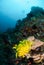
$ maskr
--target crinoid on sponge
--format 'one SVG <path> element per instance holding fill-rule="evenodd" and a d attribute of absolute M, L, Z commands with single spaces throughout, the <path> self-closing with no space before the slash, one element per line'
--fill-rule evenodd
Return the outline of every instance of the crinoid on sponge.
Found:
<path fill-rule="evenodd" d="M 24 40 L 22 41 L 20 41 L 18 45 L 14 46 L 13 45 L 13 50 L 15 47 L 16 51 L 16 57 L 20 57 L 24 58 L 27 53 L 28 55 L 29 51 L 30 53 L 31 47 L 33 43 L 32 41 Z"/>

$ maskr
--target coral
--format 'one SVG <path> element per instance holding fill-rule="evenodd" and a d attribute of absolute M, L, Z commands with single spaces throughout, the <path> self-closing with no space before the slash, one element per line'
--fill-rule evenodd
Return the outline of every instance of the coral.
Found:
<path fill-rule="evenodd" d="M 0 65 L 8 65 L 9 64 L 9 65 L 17 65 L 15 64 L 17 62 L 15 61 L 16 60 L 16 57 L 21 57 L 22 56 L 24 58 L 25 57 L 25 54 L 29 53 L 31 49 L 31 44 L 30 43 L 33 43 L 29 41 L 29 43 L 25 43 L 28 42 L 27 40 L 23 40 L 23 39 L 27 39 L 29 36 L 34 36 L 36 38 L 39 39 L 44 42 L 44 10 L 39 7 L 35 7 L 31 9 L 30 13 L 28 13 L 26 18 L 23 18 L 22 20 L 18 20 L 15 28 L 12 29 L 11 30 L 9 29 L 5 33 L 2 33 L 0 32 L 0 48 L 1 50 L 0 50 L 0 55 L 1 55 L 0 60 L 1 60 Z M 23 59 L 24 61 L 22 62 L 22 59 L 21 62 L 19 60 L 20 64 L 19 65 L 29 65 L 29 64 L 26 64 L 27 60 L 26 58 L 25 60 Z M 40 64 L 37 64 L 37 65 L 42 65 L 41 63 Z M 32 63 L 32 65 L 36 65 Z M 43 50 L 44 50 L 44 47 L 43 47 Z M 5 35 L 3 36 L 3 34 Z M 9 37 L 7 38 L 7 36 Z M 22 42 L 21 40 L 23 40 Z M 19 41 L 21 41 L 20 43 Z M 12 47 L 14 48 L 12 49 Z M 13 49 L 15 49 L 14 51 Z M 24 62 L 26 60 L 26 62 Z M 42 63 L 44 63 L 44 61 Z M 6 34 L 6 37 L 5 37 Z M 5 40 L 4 37 L 5 37 Z M 26 52 L 24 53 L 24 52 Z M 21 53 L 23 53 L 21 54 Z M 2 38 L 3 37 L 3 38 Z M 7 38 L 7 39 L 6 38 Z M 25 41 L 25 42 L 24 42 Z M 16 45 L 15 44 L 16 44 Z M 14 45 L 15 45 L 15 46 Z M 24 50 L 23 50 L 24 49 Z M 43 51 L 44 52 L 44 51 Z M 16 55 L 17 55 L 17 56 Z M 31 59 L 32 60 L 32 59 Z M 30 61 L 30 60 L 29 60 Z M 22 62 L 22 63 L 21 63 Z"/>

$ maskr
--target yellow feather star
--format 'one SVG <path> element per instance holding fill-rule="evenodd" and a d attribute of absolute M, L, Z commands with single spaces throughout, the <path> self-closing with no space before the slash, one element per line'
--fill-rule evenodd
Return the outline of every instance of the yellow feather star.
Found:
<path fill-rule="evenodd" d="M 31 49 L 31 47 L 33 43 L 32 41 L 24 40 L 22 41 L 20 41 L 18 45 L 14 46 L 13 45 L 13 50 L 15 47 L 16 51 L 16 57 L 25 57 L 25 55 L 29 53 Z"/>

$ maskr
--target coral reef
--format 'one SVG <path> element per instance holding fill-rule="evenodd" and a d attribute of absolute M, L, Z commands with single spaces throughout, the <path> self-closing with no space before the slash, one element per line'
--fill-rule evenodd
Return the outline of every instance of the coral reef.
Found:
<path fill-rule="evenodd" d="M 40 63 L 36 63 L 34 62 L 36 60 L 40 58 L 39 56 L 41 56 L 41 55 L 44 56 L 44 54 L 43 55 L 40 53 L 41 51 L 37 51 L 38 50 L 38 48 L 36 49 L 36 51 L 34 49 L 33 52 L 35 52 L 36 53 L 36 51 L 39 52 L 39 55 L 36 56 L 36 54 L 35 53 L 33 57 L 35 57 L 34 61 L 33 61 L 33 58 L 28 58 L 29 57 L 29 55 L 26 56 L 26 57 L 23 58 L 16 58 L 16 50 L 13 50 L 13 47 L 15 45 L 17 46 L 18 45 L 19 48 L 19 43 L 21 41 L 23 42 L 22 40 L 26 39 L 27 40 L 28 39 L 29 40 L 29 38 L 27 37 L 34 36 L 35 37 L 35 39 L 41 40 L 42 42 L 44 42 L 44 9 L 40 8 L 40 7 L 32 7 L 30 13 L 27 14 L 27 17 L 21 20 L 18 20 L 15 28 L 10 30 L 9 28 L 6 32 L 3 33 L 2 34 L 0 33 L 0 60 L 1 62 L 0 62 L 0 65 L 34 65 L 37 64 L 37 65 L 43 65 L 44 62 L 44 60 L 41 62 Z M 41 48 L 43 50 L 42 52 L 44 52 L 44 47 Z M 27 45 L 24 45 L 26 48 L 27 49 L 27 47 L 26 47 Z M 40 44 L 37 41 L 36 43 Z M 33 40 L 32 38 L 30 39 L 31 40 L 31 39 Z M 39 49 L 40 50 L 40 48 Z M 28 57 L 26 58 L 26 57 Z M 22 45 L 21 45 L 22 46 Z M 24 47 L 23 47 L 24 48 Z M 21 48 L 22 49 L 22 48 Z M 38 58 L 37 58 L 38 57 Z M 27 59 L 28 58 L 28 59 Z"/>

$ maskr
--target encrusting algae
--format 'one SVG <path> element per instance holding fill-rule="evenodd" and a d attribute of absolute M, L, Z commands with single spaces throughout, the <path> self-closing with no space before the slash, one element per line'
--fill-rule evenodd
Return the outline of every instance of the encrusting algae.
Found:
<path fill-rule="evenodd" d="M 24 40 L 22 41 L 20 41 L 18 45 L 13 46 L 13 49 L 16 49 L 16 57 L 20 57 L 24 58 L 26 54 L 28 54 L 30 52 L 33 42 L 32 41 Z"/>

